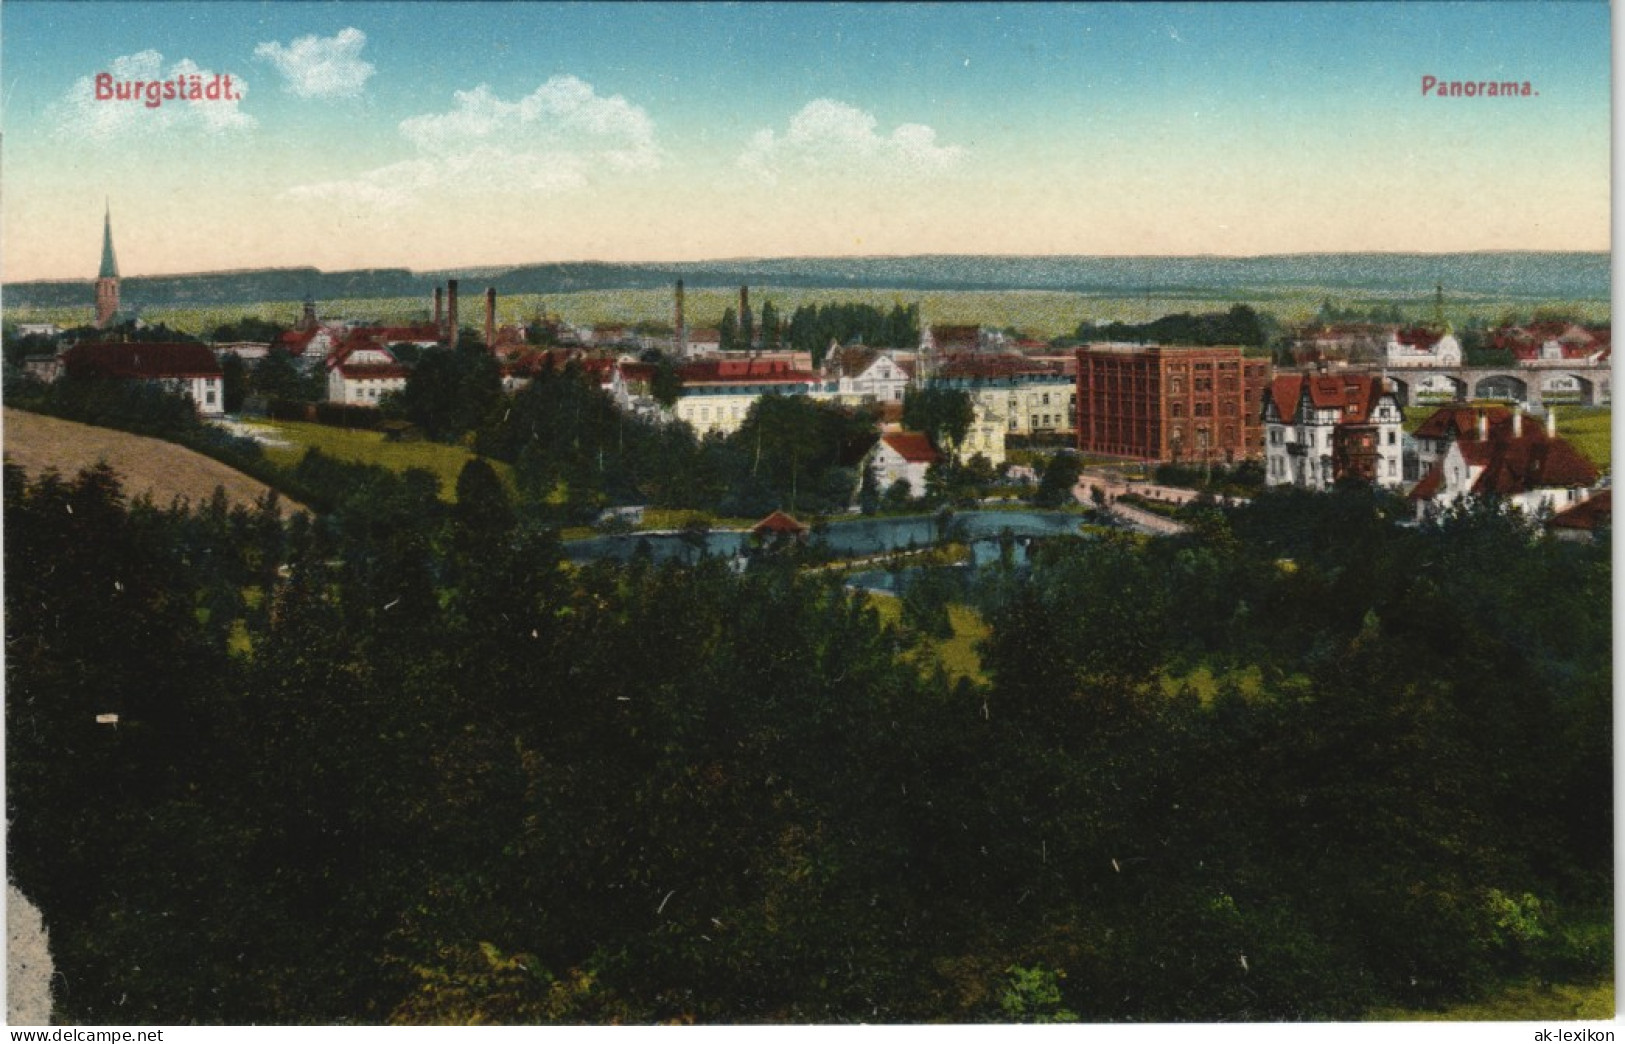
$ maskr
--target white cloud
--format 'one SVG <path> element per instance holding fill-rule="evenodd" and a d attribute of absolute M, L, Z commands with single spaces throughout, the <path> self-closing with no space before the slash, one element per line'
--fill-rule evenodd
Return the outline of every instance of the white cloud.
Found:
<path fill-rule="evenodd" d="M 287 46 L 277 42 L 260 43 L 254 50 L 255 57 L 270 61 L 284 78 L 286 88 L 300 98 L 356 97 L 361 93 L 367 81 L 376 71 L 372 64 L 361 59 L 360 53 L 367 40 L 365 33 L 351 26 L 342 30 L 330 39 L 311 35 L 300 37 Z"/>
<path fill-rule="evenodd" d="M 472 191 L 550 195 L 585 188 L 609 174 L 635 173 L 657 169 L 662 161 L 651 120 L 643 110 L 619 96 L 600 97 L 590 85 L 573 76 L 557 76 L 516 101 L 503 101 L 485 85 L 456 93 L 449 111 L 417 115 L 403 120 L 398 129 L 418 154 L 413 158 L 368 171 L 351 178 L 299 186 L 287 191 L 290 198 L 331 200 L 386 209 L 405 206 L 426 195 L 457 195 Z"/>
<path fill-rule="evenodd" d="M 191 131 L 209 134 L 248 130 L 258 125 L 254 117 L 240 110 L 240 101 L 248 93 L 247 83 L 234 75 L 228 77 L 200 67 L 191 59 L 179 59 L 166 67 L 162 53 L 151 49 L 114 59 L 103 71 L 77 79 L 65 94 L 47 108 L 57 137 L 65 140 L 102 142 L 133 133 L 174 133 Z M 193 88 L 205 95 L 197 100 L 186 100 Z"/>
<path fill-rule="evenodd" d="M 782 136 L 771 129 L 757 130 L 736 162 L 740 168 L 766 183 L 776 183 L 781 176 L 792 171 L 847 172 L 867 176 L 915 176 L 939 174 L 954 168 L 967 154 L 959 145 L 938 145 L 935 129 L 919 124 L 901 124 L 887 136 L 877 133 L 878 122 L 873 115 L 834 99 L 816 99 L 795 114 Z"/>

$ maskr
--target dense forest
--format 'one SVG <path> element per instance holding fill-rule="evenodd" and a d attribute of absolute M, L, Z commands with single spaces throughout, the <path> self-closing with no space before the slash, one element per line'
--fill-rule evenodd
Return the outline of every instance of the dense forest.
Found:
<path fill-rule="evenodd" d="M 60 1016 L 90 1023 L 836 1022 L 1346 1019 L 1381 1004 L 1442 1004 L 1515 976 L 1599 979 L 1612 966 L 1610 548 L 1545 540 L 1516 516 L 1481 509 L 1406 528 L 1401 505 L 1369 491 L 1264 494 L 1243 508 L 1202 511 L 1182 538 L 1063 538 L 980 571 L 920 575 L 988 621 L 983 682 L 920 669 L 918 628 L 883 624 L 865 597 L 769 555 L 740 575 L 718 561 L 566 565 L 551 529 L 524 519 L 487 463 L 470 462 L 449 505 L 425 473 L 347 472 L 348 494 L 320 518 L 259 508 L 128 503 L 108 471 L 32 478 L 4 469 L 9 873 L 43 911 L 60 977 Z"/>

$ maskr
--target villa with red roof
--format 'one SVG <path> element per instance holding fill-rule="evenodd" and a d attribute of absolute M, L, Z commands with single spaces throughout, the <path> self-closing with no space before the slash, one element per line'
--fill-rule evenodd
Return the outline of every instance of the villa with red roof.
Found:
<path fill-rule="evenodd" d="M 1461 366 L 1463 361 L 1463 352 L 1460 343 L 1447 328 L 1442 331 L 1425 327 L 1398 328 L 1385 346 L 1385 359 L 1389 366 Z"/>
<path fill-rule="evenodd" d="M 1470 428 L 1461 428 L 1459 414 L 1467 411 L 1456 409 L 1440 411 L 1452 416 L 1441 418 L 1437 413 L 1417 431 L 1419 439 L 1425 429 L 1432 446 L 1430 463 L 1408 496 L 1416 505 L 1418 518 L 1442 511 L 1469 497 L 1515 506 L 1531 517 L 1545 511 L 1563 514 L 1591 499 L 1600 475 L 1596 467 L 1555 432 L 1555 412 L 1548 412 L 1546 427 L 1530 421 L 1519 411 L 1505 409 L 1493 424 L 1488 411 L 1481 411 Z M 1437 436 L 1444 433 L 1443 452 L 1437 450 Z"/>
<path fill-rule="evenodd" d="M 411 371 L 409 367 L 399 362 L 385 345 L 363 339 L 349 339 L 325 360 L 328 376 L 328 400 L 336 403 L 377 406 L 382 398 L 390 393 L 404 390 Z"/>
<path fill-rule="evenodd" d="M 941 456 L 933 446 L 928 436 L 918 432 L 899 431 L 882 434 L 865 459 L 865 467 L 873 468 L 879 489 L 885 491 L 899 481 L 907 482 L 912 497 L 922 497 L 926 491 L 926 474 L 929 468 L 940 460 Z"/>
<path fill-rule="evenodd" d="M 1356 477 L 1376 485 L 1397 488 L 1403 483 L 1402 412 L 1396 397 L 1380 376 L 1342 372 L 1328 375 L 1277 375 L 1264 392 L 1265 462 L 1267 484 L 1324 490 L 1343 477 Z"/>

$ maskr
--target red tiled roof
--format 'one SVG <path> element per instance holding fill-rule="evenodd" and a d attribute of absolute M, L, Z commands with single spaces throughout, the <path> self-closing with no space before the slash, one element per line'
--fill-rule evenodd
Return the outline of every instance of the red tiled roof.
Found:
<path fill-rule="evenodd" d="M 678 374 L 683 384 L 751 384 L 816 382 L 821 379 L 816 373 L 794 370 L 786 360 L 741 358 L 737 359 L 715 359 L 690 362 L 679 367 Z"/>
<path fill-rule="evenodd" d="M 1599 527 L 1611 525 L 1611 490 L 1603 490 L 1588 499 L 1554 516 L 1549 523 L 1551 527 L 1589 531 L 1593 531 Z"/>
<path fill-rule="evenodd" d="M 1395 338 L 1399 343 L 1420 350 L 1430 351 L 1443 337 L 1443 333 L 1434 331 L 1423 327 L 1396 330 Z"/>
<path fill-rule="evenodd" d="M 917 432 L 897 432 L 882 435 L 881 440 L 910 463 L 934 463 L 941 458 L 925 434 Z"/>
<path fill-rule="evenodd" d="M 66 371 L 69 375 L 120 379 L 154 379 L 223 376 L 222 367 L 208 346 L 200 343 L 172 342 L 120 342 L 76 345 L 65 353 L 63 360 Z"/>
<path fill-rule="evenodd" d="M 940 325 L 932 324 L 930 330 L 933 340 L 939 348 L 948 343 L 964 343 L 975 344 L 979 343 L 981 328 L 977 325 Z"/>
<path fill-rule="evenodd" d="M 1441 461 L 1435 461 L 1426 473 L 1407 495 L 1410 500 L 1431 500 L 1439 490 L 1443 479 L 1443 467 Z"/>
<path fill-rule="evenodd" d="M 1385 392 L 1382 378 L 1361 373 L 1336 375 L 1284 375 L 1275 377 L 1268 389 L 1268 393 L 1285 423 L 1297 423 L 1297 411 L 1306 388 L 1311 405 L 1316 409 L 1336 409 L 1342 411 L 1341 422 L 1360 423 L 1366 421 Z"/>
<path fill-rule="evenodd" d="M 1512 410 L 1502 406 L 1479 407 L 1459 406 L 1439 408 L 1423 422 L 1412 434 L 1417 438 L 1472 440 L 1478 439 L 1477 430 L 1478 417 L 1481 413 L 1486 416 L 1489 433 L 1493 439 L 1498 430 L 1504 428 L 1510 433 Z"/>
<path fill-rule="evenodd" d="M 308 330 L 291 330 L 285 331 L 278 335 L 276 343 L 296 355 L 303 353 L 319 331 L 315 329 Z"/>
<path fill-rule="evenodd" d="M 809 528 L 782 511 L 776 510 L 752 528 L 752 532 L 769 532 L 797 534 L 807 532 Z"/>
<path fill-rule="evenodd" d="M 1460 443 L 1464 457 L 1472 465 L 1482 466 L 1484 470 L 1474 484 L 1473 492 L 1478 494 L 1511 495 L 1544 488 L 1584 488 L 1595 484 L 1599 474 L 1596 468 L 1561 438 L 1548 439 L 1541 427 L 1530 425 L 1519 438 L 1496 438 Z"/>
<path fill-rule="evenodd" d="M 999 355 L 954 355 L 944 359 L 938 370 L 938 376 L 949 378 L 999 378 L 1026 375 L 1065 375 L 1055 365 L 1021 356 Z"/>

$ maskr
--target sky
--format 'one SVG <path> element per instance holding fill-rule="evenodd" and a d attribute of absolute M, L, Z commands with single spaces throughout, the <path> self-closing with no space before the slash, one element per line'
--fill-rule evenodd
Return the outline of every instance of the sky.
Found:
<path fill-rule="evenodd" d="M 558 261 L 688 261 L 714 258 L 923 254 L 1247 255 L 1333 251 L 1608 250 L 1610 223 L 1610 17 L 1607 3 L 853 4 L 103 2 L 8 0 L 0 7 L 1 261 L 5 281 L 94 278 L 109 206 L 122 276 L 281 266 L 442 268 Z M 1441 97 L 1423 90 L 1427 80 L 1520 84 L 1516 97 Z M 120 100 L 113 85 L 178 81 L 182 98 Z M 183 98 L 230 76 L 232 98 Z"/>

